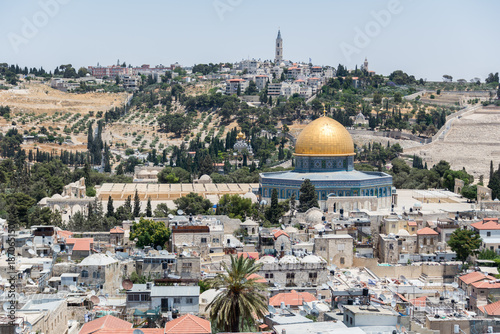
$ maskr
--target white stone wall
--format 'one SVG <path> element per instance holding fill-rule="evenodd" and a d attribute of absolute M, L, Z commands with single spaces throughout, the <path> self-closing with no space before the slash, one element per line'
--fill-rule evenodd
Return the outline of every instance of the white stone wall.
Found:
<path fill-rule="evenodd" d="M 353 262 L 353 238 L 348 235 L 344 235 L 341 237 L 330 237 L 326 236 L 318 237 L 314 238 L 314 253 L 319 256 L 323 257 L 329 264 L 334 264 L 338 267 L 343 268 L 347 268 L 352 266 Z"/>
<path fill-rule="evenodd" d="M 314 286 L 321 285 L 327 282 L 329 272 L 326 263 L 314 264 L 310 263 L 288 264 L 282 264 L 275 263 L 271 264 L 264 264 L 257 273 L 272 283 L 278 283 L 283 287 L 287 285 L 292 286 L 303 286 L 310 285 Z M 293 273 L 293 279 L 291 277 Z"/>

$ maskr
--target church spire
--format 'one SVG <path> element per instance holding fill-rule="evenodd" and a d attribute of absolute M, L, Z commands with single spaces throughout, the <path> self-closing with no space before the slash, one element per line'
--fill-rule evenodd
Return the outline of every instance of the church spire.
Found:
<path fill-rule="evenodd" d="M 278 31 L 278 35 L 276 40 L 275 55 L 275 61 L 276 65 L 279 65 L 283 60 L 283 41 L 281 35 L 280 28 Z"/>

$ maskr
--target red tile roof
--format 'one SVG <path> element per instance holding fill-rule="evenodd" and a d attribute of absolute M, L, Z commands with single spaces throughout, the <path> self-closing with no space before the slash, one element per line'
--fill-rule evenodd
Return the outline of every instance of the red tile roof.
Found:
<path fill-rule="evenodd" d="M 93 238 L 69 238 L 67 239 L 66 240 L 66 244 L 70 245 L 73 244 L 72 252 L 73 251 L 90 251 L 91 247 L 91 244 L 95 243 Z"/>
<path fill-rule="evenodd" d="M 500 225 L 498 221 L 498 218 L 485 218 L 481 221 L 470 225 L 478 230 L 500 230 Z"/>
<path fill-rule="evenodd" d="M 438 232 L 435 231 L 428 227 L 426 227 L 417 231 L 417 235 L 438 235 Z"/>
<path fill-rule="evenodd" d="M 123 228 L 116 226 L 110 230 L 110 233 L 113 234 L 124 234 L 124 232 L 125 232 Z"/>
<path fill-rule="evenodd" d="M 408 301 L 402 294 L 398 293 L 395 294 L 404 302 L 408 302 Z"/>
<path fill-rule="evenodd" d="M 103 329 L 129 329 L 133 327 L 132 323 L 126 321 L 110 315 L 106 315 L 106 316 L 96 319 L 87 323 L 80 329 L 79 334 L 88 334 L 95 333 Z"/>
<path fill-rule="evenodd" d="M 165 334 L 211 334 L 211 325 L 209 321 L 195 316 L 190 314 L 187 314 L 183 316 L 173 320 L 166 323 L 165 328 Z"/>
<path fill-rule="evenodd" d="M 305 302 L 310 302 L 318 300 L 310 293 L 308 292 L 298 292 L 293 290 L 289 293 L 280 293 L 270 298 L 269 304 L 273 306 L 280 306 L 282 301 L 285 305 L 296 306 L 301 306 Z"/>
<path fill-rule="evenodd" d="M 254 273 L 255 274 L 252 274 L 248 276 L 247 275 L 247 279 L 256 279 L 256 282 L 261 283 L 268 283 L 268 281 L 263 277 L 259 275 Z"/>
<path fill-rule="evenodd" d="M 99 330 L 94 334 L 133 334 L 134 330 L 138 329 L 136 328 L 129 328 L 125 329 L 105 329 Z M 141 331 L 145 334 L 164 334 L 164 329 L 162 328 L 140 328 Z"/>
<path fill-rule="evenodd" d="M 498 301 L 487 305 L 478 307 L 485 315 L 489 315 L 500 316 L 500 301 Z"/>
<path fill-rule="evenodd" d="M 245 258 L 251 258 L 257 260 L 259 260 L 259 253 L 257 252 L 238 252 L 237 255 L 238 257 L 243 256 Z"/>
<path fill-rule="evenodd" d="M 73 234 L 74 233 L 70 231 L 60 230 L 61 231 L 57 231 L 57 234 L 59 238 L 70 238 Z"/>
<path fill-rule="evenodd" d="M 472 283 L 472 286 L 479 289 L 500 289 L 500 283 L 497 283 L 491 280 L 487 280 L 485 281 L 480 281 Z M 490 283 L 493 282 L 495 283 Z"/>
<path fill-rule="evenodd" d="M 473 272 L 460 276 L 459 279 L 466 284 L 469 284 L 483 280 L 494 280 L 496 279 L 492 276 L 483 274 L 483 273 L 475 271 L 476 272 Z"/>
<path fill-rule="evenodd" d="M 417 223 L 414 221 L 408 221 L 408 225 L 411 226 L 417 226 Z"/>
<path fill-rule="evenodd" d="M 409 300 L 411 301 L 409 302 L 415 306 L 420 307 L 426 307 L 426 305 L 427 297 L 425 296 L 421 297 L 420 297 L 413 299 Z"/>
<path fill-rule="evenodd" d="M 290 238 L 288 234 L 282 230 L 278 230 L 280 231 L 275 232 L 273 236 L 274 236 L 274 239 L 277 239 L 279 236 L 284 235 L 288 237 L 289 238 Z"/>

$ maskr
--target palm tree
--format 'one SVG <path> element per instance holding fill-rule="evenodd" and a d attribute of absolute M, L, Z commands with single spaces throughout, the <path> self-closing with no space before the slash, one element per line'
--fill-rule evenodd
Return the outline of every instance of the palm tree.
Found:
<path fill-rule="evenodd" d="M 208 306 L 210 309 L 210 317 L 215 326 L 219 330 L 229 332 L 239 332 L 245 324 L 253 327 L 254 323 L 253 317 L 262 318 L 267 311 L 268 303 L 267 298 L 263 293 L 267 288 L 265 284 L 257 282 L 257 278 L 246 279 L 247 277 L 257 272 L 260 268 L 261 264 L 256 264 L 254 259 L 248 258 L 231 256 L 231 263 L 230 267 L 224 263 L 222 265 L 226 273 L 218 274 L 215 278 L 208 280 L 209 286 L 215 289 L 224 289 Z"/>

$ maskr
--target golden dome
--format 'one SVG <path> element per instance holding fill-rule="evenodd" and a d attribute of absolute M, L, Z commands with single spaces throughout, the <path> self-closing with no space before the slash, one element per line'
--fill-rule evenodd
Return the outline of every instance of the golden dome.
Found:
<path fill-rule="evenodd" d="M 344 126 L 335 120 L 325 116 L 315 120 L 306 126 L 298 136 L 295 146 L 295 156 L 347 156 L 354 155 L 354 145 L 351 136 Z"/>
<path fill-rule="evenodd" d="M 244 140 L 246 138 L 245 134 L 240 131 L 237 135 L 237 139 L 240 140 Z"/>

